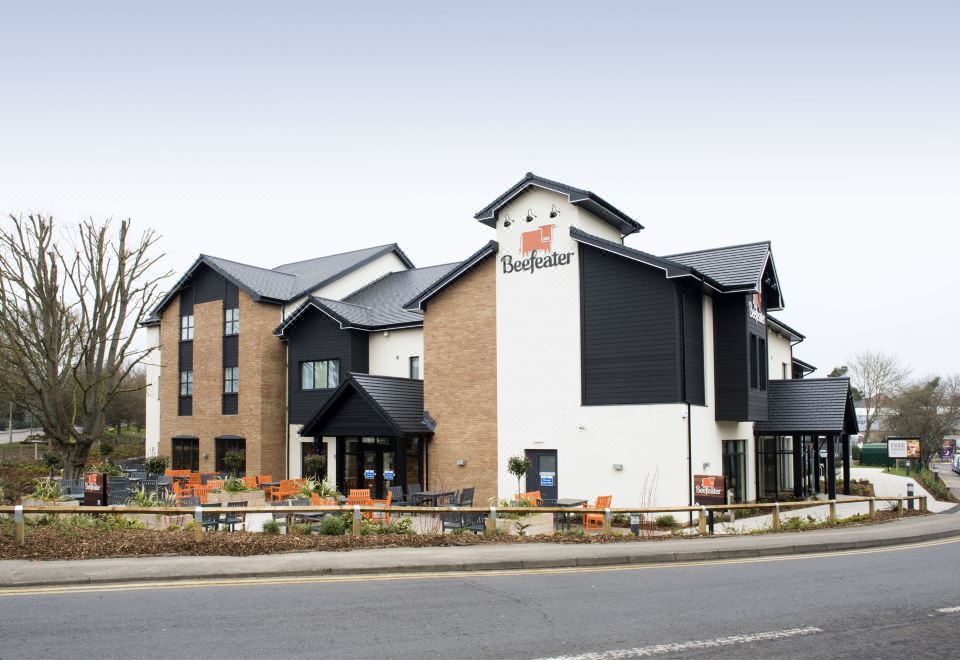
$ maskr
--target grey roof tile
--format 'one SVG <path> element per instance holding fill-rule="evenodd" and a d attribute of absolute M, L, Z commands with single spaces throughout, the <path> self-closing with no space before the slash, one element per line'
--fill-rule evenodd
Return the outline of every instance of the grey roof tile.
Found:
<path fill-rule="evenodd" d="M 858 433 L 848 378 L 820 378 L 815 379 L 799 379 L 771 380 L 768 384 L 768 417 L 766 421 L 756 422 L 754 428 L 756 433 L 822 432 L 827 433 Z"/>
<path fill-rule="evenodd" d="M 725 288 L 744 288 L 757 286 L 763 274 L 770 252 L 770 242 L 762 242 L 668 255 L 664 258 L 693 268 L 717 281 Z"/>
<path fill-rule="evenodd" d="M 327 421 L 336 409 L 338 400 L 357 392 L 373 404 L 368 413 L 383 419 L 401 435 L 412 434 L 431 434 L 432 430 L 426 421 L 423 405 L 423 380 L 351 373 L 345 379 L 300 431 L 301 436 L 310 436 Z M 362 435 L 367 425 L 367 420 L 359 420 L 356 435 Z"/>

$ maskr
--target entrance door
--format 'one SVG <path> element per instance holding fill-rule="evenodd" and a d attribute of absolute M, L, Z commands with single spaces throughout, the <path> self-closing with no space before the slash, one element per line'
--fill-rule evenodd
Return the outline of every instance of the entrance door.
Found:
<path fill-rule="evenodd" d="M 386 495 L 386 488 L 393 485 L 399 485 L 397 470 L 397 459 L 396 444 L 393 439 L 377 438 L 375 443 L 367 443 L 366 437 L 361 447 L 361 459 L 358 463 L 359 472 L 357 482 L 361 484 L 360 488 L 370 488 L 372 498 L 383 499 Z"/>
<path fill-rule="evenodd" d="M 526 456 L 531 459 L 532 465 L 526 476 L 526 484 L 527 492 L 540 491 L 542 499 L 552 504 L 556 502 L 558 495 L 557 450 L 526 450 Z"/>

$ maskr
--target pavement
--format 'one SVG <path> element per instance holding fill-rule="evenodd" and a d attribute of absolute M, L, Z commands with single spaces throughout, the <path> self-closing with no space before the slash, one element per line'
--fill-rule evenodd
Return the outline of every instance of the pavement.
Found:
<path fill-rule="evenodd" d="M 52 561 L 0 560 L 0 589 L 42 585 L 73 585 L 234 578 L 428 573 L 653 564 L 774 556 L 858 549 L 905 544 L 960 536 L 960 515 L 930 515 L 906 518 L 878 524 L 800 532 L 789 532 L 744 536 L 723 536 L 599 544 L 487 544 L 472 546 L 431 548 L 393 548 L 331 552 L 315 552 L 239 557 L 207 556 L 199 557 L 160 557 Z"/>
<path fill-rule="evenodd" d="M 564 658 L 568 660 L 617 660 L 634 657 L 755 658 L 953 658 L 960 641 L 960 583 L 954 567 L 960 562 L 960 538 L 919 545 L 773 558 L 733 559 L 714 563 L 617 566 L 580 570 L 494 572 L 276 580 L 235 583 L 188 583 L 0 591 L 0 655 L 3 659 L 148 658 L 260 659 L 265 658 Z"/>

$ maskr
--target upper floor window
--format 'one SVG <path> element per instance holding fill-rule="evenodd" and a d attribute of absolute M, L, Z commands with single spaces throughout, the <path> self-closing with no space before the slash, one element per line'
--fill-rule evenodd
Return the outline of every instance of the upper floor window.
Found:
<path fill-rule="evenodd" d="M 224 334 L 227 335 L 235 335 L 239 333 L 239 309 L 237 308 L 225 309 Z"/>
<path fill-rule="evenodd" d="M 789 365 L 786 363 L 782 363 L 782 378 L 784 379 L 788 379 L 792 376 L 790 376 Z"/>
<path fill-rule="evenodd" d="M 768 372 L 767 363 L 766 339 L 750 333 L 749 338 L 750 378 L 750 389 L 765 391 L 767 387 Z"/>
<path fill-rule="evenodd" d="M 234 394 L 238 393 L 239 383 L 238 367 L 228 367 L 224 369 L 224 394 Z"/>
<path fill-rule="evenodd" d="M 421 374 L 420 357 L 418 356 L 413 356 L 409 358 L 409 378 L 414 379 L 420 379 L 421 377 L 420 372 Z"/>
<path fill-rule="evenodd" d="M 340 361 L 335 359 L 333 360 L 307 361 L 301 363 L 301 389 L 306 390 L 336 388 L 339 384 L 339 373 Z"/>
<path fill-rule="evenodd" d="M 180 396 L 192 396 L 193 382 L 193 370 L 189 371 L 180 371 L 180 387 L 179 392 Z"/>
<path fill-rule="evenodd" d="M 194 314 L 181 316 L 180 335 L 181 341 L 193 340 L 194 336 Z"/>

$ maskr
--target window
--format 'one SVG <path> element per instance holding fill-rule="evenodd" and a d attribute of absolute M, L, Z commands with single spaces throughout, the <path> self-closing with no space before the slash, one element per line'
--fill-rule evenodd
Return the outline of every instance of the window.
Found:
<path fill-rule="evenodd" d="M 238 393 L 239 384 L 238 367 L 228 367 L 224 369 L 224 394 L 234 394 Z"/>
<path fill-rule="evenodd" d="M 199 439 L 195 438 L 173 438 L 171 448 L 171 469 L 178 470 L 190 470 L 195 472 L 199 471 Z"/>
<path fill-rule="evenodd" d="M 793 438 L 789 436 L 762 436 L 757 439 L 758 465 L 758 494 L 761 499 L 776 500 L 783 496 L 792 496 L 794 487 L 793 478 Z"/>
<path fill-rule="evenodd" d="M 758 338 L 758 347 L 759 384 L 759 389 L 764 392 L 767 389 L 768 373 L 768 361 L 765 338 Z"/>
<path fill-rule="evenodd" d="M 786 363 L 782 363 L 782 378 L 784 379 L 788 379 L 791 377 L 789 371 L 789 365 Z"/>
<path fill-rule="evenodd" d="M 193 371 L 180 371 L 180 389 L 179 393 L 181 397 L 185 397 L 192 396 L 193 382 Z"/>
<path fill-rule="evenodd" d="M 228 472 L 232 470 L 226 466 L 224 460 L 226 453 L 230 451 L 238 451 L 245 454 L 245 439 L 233 436 L 219 437 L 215 439 L 215 472 Z M 244 462 L 237 472 L 241 475 L 245 474 L 245 457 Z"/>
<path fill-rule="evenodd" d="M 723 445 L 723 461 L 722 470 L 726 480 L 728 489 L 733 491 L 733 503 L 743 503 L 746 499 L 746 440 L 724 440 Z"/>
<path fill-rule="evenodd" d="M 192 314 L 181 316 L 180 337 L 181 341 L 186 341 L 193 340 L 194 336 L 194 315 Z"/>
<path fill-rule="evenodd" d="M 759 389 L 759 370 L 758 347 L 758 336 L 751 334 L 749 335 L 750 367 L 750 389 Z"/>
<path fill-rule="evenodd" d="M 340 364 L 339 360 L 322 360 L 318 361 L 307 361 L 301 363 L 301 389 L 309 390 L 335 388 L 339 383 L 339 368 Z"/>
<path fill-rule="evenodd" d="M 420 356 L 413 356 L 409 358 L 409 378 L 414 379 L 421 379 L 420 370 Z"/>
<path fill-rule="evenodd" d="M 227 335 L 235 335 L 239 333 L 239 309 L 237 308 L 225 309 L 224 334 Z"/>

